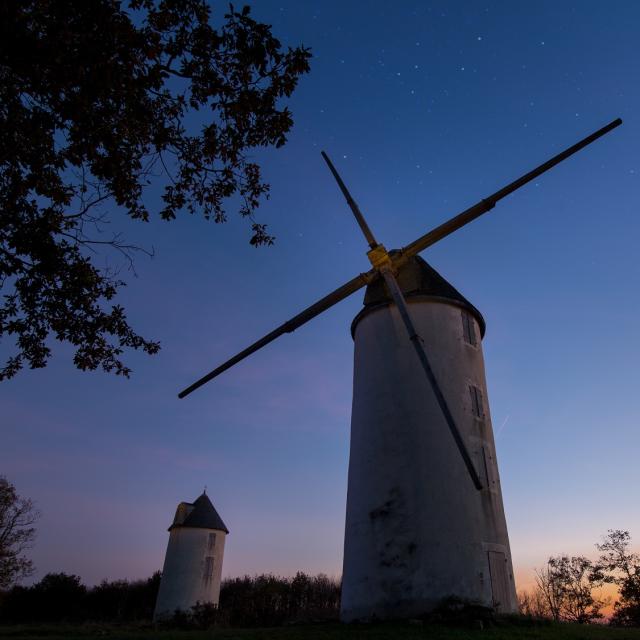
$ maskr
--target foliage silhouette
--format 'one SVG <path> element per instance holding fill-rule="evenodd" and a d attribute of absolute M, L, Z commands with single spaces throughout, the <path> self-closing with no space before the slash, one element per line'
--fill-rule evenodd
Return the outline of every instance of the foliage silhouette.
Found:
<path fill-rule="evenodd" d="M 598 564 L 599 570 L 606 576 L 605 581 L 618 585 L 619 597 L 614 606 L 614 613 L 611 620 L 611 624 L 617 626 L 640 626 L 640 555 L 630 551 L 631 536 L 628 531 L 618 530 L 609 530 L 602 543 L 595 545 L 601 553 Z"/>
<path fill-rule="evenodd" d="M 601 610 L 608 602 L 596 596 L 595 589 L 604 585 L 604 578 L 593 563 L 585 557 L 563 555 L 549 558 L 547 566 L 536 571 L 536 582 L 539 595 L 538 601 L 542 603 L 543 609 L 549 617 L 557 621 L 568 621 L 582 624 L 596 621 L 603 617 Z"/>
<path fill-rule="evenodd" d="M 595 545 L 600 554 L 598 560 L 594 562 L 582 556 L 574 557 L 562 556 L 550 557 L 547 566 L 536 571 L 536 588 L 531 592 L 519 594 L 520 612 L 528 616 L 581 623 L 599 621 L 604 617 L 603 608 L 611 603 L 611 598 L 601 598 L 596 590 L 606 584 L 617 585 L 618 595 L 613 604 L 613 615 L 608 619 L 612 626 L 640 627 L 640 554 L 630 551 L 631 537 L 627 530 L 610 530 L 600 543 Z"/>
<path fill-rule="evenodd" d="M 16 623 L 71 622 L 110 622 L 119 623 L 151 619 L 160 581 L 160 572 L 156 572 L 149 579 L 129 582 L 125 580 L 105 581 L 91 588 L 84 587 L 78 576 L 61 573 L 47 574 L 41 581 L 30 587 L 17 586 L 5 593 L 0 610 L 0 621 Z"/>
<path fill-rule="evenodd" d="M 51 338 L 74 345 L 74 364 L 81 370 L 101 369 L 128 377 L 131 369 L 120 359 L 125 349 L 138 349 L 153 355 L 160 343 L 139 336 L 129 325 L 123 307 L 112 302 L 123 283 L 118 269 L 97 264 L 97 250 L 117 251 L 132 268 L 135 251 L 143 250 L 126 242 L 118 232 L 106 233 L 114 212 L 145 222 L 152 216 L 144 198 L 149 189 L 161 189 L 160 218 L 171 221 L 183 210 L 222 223 L 226 218 L 225 204 L 232 196 L 240 202 L 239 212 L 251 224 L 253 246 L 269 244 L 274 240 L 253 215 L 270 188 L 262 179 L 260 166 L 250 159 L 249 152 L 256 147 L 282 147 L 293 122 L 290 111 L 280 103 L 292 94 L 301 75 L 309 71 L 310 51 L 303 47 L 284 49 L 267 25 L 252 20 L 248 6 L 237 12 L 232 5 L 214 28 L 211 7 L 201 0 L 130 0 L 126 6 L 113 0 L 58 2 L 51 0 L 28 0 L 1 4 L 0 17 L 0 288 L 5 291 L 0 308 L 0 338 L 12 336 L 16 348 L 0 369 L 0 380 L 13 377 L 25 364 L 33 368 L 44 367 L 51 355 Z"/>
<path fill-rule="evenodd" d="M 311 576 L 299 571 L 293 578 L 284 578 L 268 574 L 251 577 L 247 576 L 225 580 L 221 586 L 220 601 L 220 608 L 231 626 L 251 627 L 256 626 L 276 626 L 287 622 L 336 619 L 339 614 L 341 584 L 323 574 Z"/>

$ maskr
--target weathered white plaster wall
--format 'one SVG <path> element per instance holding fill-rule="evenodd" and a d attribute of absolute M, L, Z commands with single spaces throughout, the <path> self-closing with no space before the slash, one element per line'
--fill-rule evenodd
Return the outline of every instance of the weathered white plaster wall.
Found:
<path fill-rule="evenodd" d="M 409 309 L 445 396 L 486 488 L 478 492 L 473 485 L 395 307 L 380 307 L 365 313 L 355 328 L 354 381 L 341 614 L 344 620 L 417 616 L 433 608 L 442 599 L 451 595 L 489 605 L 496 604 L 503 611 L 514 611 L 517 605 L 509 545 L 488 402 L 479 325 L 471 315 L 478 346 L 472 346 L 464 340 L 461 307 L 442 299 L 408 298 Z M 480 388 L 483 400 L 483 418 L 474 417 L 469 385 Z"/>
<path fill-rule="evenodd" d="M 171 529 L 155 611 L 154 619 L 170 616 L 178 609 L 187 611 L 198 602 L 218 604 L 226 534 L 225 531 L 177 526 Z M 213 569 L 211 577 L 206 576 L 206 557 L 213 557 Z M 213 549 L 209 547 L 209 534 L 215 534 Z"/>

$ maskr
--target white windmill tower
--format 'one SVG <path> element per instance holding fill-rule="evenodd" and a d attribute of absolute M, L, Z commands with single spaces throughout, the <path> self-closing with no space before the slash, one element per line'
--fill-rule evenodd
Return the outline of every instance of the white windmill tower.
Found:
<path fill-rule="evenodd" d="M 480 491 L 469 480 L 454 439 L 442 436 L 442 411 L 434 395 L 426 387 L 421 362 L 414 355 L 401 317 L 381 281 L 368 286 L 363 309 L 351 324 L 355 345 L 354 381 L 341 610 L 343 620 L 420 616 L 448 596 L 492 606 L 505 613 L 518 608 L 487 397 L 481 341 L 485 326 L 481 313 L 418 255 L 400 269 L 396 278 L 435 375 L 479 478 Z"/>
<path fill-rule="evenodd" d="M 339 185 L 369 245 L 368 257 L 373 268 L 349 281 L 182 391 L 181 398 L 285 333 L 289 333 L 366 285 L 365 306 L 351 325 L 355 342 L 354 383 L 341 609 L 343 620 L 414 617 L 429 611 L 444 598 L 453 596 L 511 612 L 516 606 L 510 552 L 489 413 L 480 337 L 484 334 L 484 322 L 479 312 L 417 254 L 493 208 L 500 200 L 621 124 L 619 118 L 398 251 L 388 251 L 376 240 L 359 209 L 326 154 L 322 154 Z"/>
<path fill-rule="evenodd" d="M 218 605 L 225 540 L 229 532 L 210 500 L 205 491 L 192 503 L 182 502 L 178 505 L 173 522 L 169 528 L 170 533 L 154 615 L 154 621 L 171 616 L 178 610 L 187 612 L 197 603 Z"/>

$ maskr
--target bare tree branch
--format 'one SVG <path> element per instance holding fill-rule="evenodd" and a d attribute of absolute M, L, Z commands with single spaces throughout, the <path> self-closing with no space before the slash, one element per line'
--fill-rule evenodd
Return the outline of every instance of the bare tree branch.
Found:
<path fill-rule="evenodd" d="M 40 515 L 34 506 L 31 500 L 19 497 L 13 485 L 4 476 L 0 476 L 0 589 L 6 589 L 20 579 L 29 576 L 33 571 L 33 563 L 22 554 L 31 547 L 35 538 L 35 529 L 32 525 L 36 522 Z"/>

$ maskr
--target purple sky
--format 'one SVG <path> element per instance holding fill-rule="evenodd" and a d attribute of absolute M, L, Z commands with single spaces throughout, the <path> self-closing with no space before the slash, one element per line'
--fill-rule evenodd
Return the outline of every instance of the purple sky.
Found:
<path fill-rule="evenodd" d="M 224 227 L 186 216 L 175 222 L 130 223 L 114 216 L 132 241 L 156 247 L 154 260 L 141 259 L 121 298 L 135 328 L 164 345 L 156 358 L 131 354 L 132 380 L 75 371 L 63 345 L 47 369 L 25 372 L 0 386 L 0 469 L 43 513 L 33 554 L 39 577 L 50 570 L 77 573 L 89 584 L 105 578 L 143 578 L 162 566 L 169 524 L 178 501 L 195 499 L 204 485 L 230 530 L 223 574 L 341 571 L 352 375 L 352 343 L 348 328 L 363 299 L 358 293 L 296 332 L 283 338 L 185 400 L 176 399 L 179 390 L 304 307 L 368 267 L 364 242 L 319 154 L 323 148 L 331 155 L 377 236 L 390 248 L 403 245 L 619 115 L 625 125 L 498 205 L 494 211 L 422 254 L 483 312 L 488 325 L 484 345 L 491 406 L 513 556 L 521 586 L 550 553 L 593 553 L 593 543 L 610 528 L 627 528 L 640 543 L 638 362 L 640 357 L 638 233 L 640 73 L 640 3 L 529 2 L 259 2 L 254 7 L 255 18 L 268 22 L 285 45 L 303 43 L 314 51 L 311 70 L 290 102 L 296 125 L 284 149 L 259 153 L 273 193 L 259 214 L 277 237 L 276 246 L 257 250 L 248 245 L 249 229 L 236 215 Z"/>

